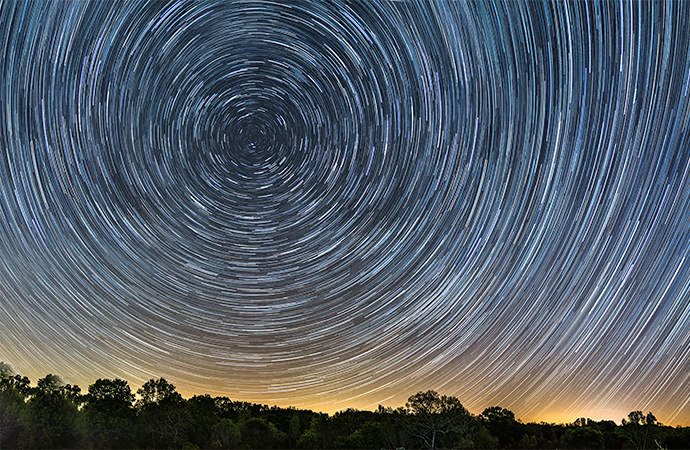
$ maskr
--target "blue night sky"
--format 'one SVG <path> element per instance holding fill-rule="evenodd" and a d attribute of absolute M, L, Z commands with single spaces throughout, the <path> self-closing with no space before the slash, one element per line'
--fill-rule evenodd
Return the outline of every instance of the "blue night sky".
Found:
<path fill-rule="evenodd" d="M 136 386 L 153 376 L 166 376 L 186 395 L 207 392 L 237 399 L 329 410 L 402 404 L 415 391 L 433 389 L 457 396 L 471 412 L 499 403 L 524 420 L 570 421 L 579 416 L 619 419 L 634 409 L 652 410 L 663 423 L 690 423 L 690 2 L 316 2 L 242 1 L 226 2 L 13 1 L 0 3 L 0 358 L 34 380 L 50 371 L 85 387 L 97 377 L 122 377 Z"/>

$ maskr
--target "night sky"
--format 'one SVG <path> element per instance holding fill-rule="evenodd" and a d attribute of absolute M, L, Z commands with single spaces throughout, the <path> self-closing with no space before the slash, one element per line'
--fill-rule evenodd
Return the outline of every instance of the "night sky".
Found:
<path fill-rule="evenodd" d="M 0 358 L 34 380 L 50 371 L 85 387 L 99 377 L 123 377 L 136 387 L 151 377 L 165 376 L 185 395 L 207 392 L 236 399 L 328 410 L 401 405 L 415 391 L 430 389 L 457 396 L 472 413 L 498 403 L 524 420 L 570 421 L 579 416 L 620 420 L 632 409 L 652 410 L 664 424 L 690 423 L 690 2 L 529 2 L 252 2 L 2 2 L 0 8 Z"/>

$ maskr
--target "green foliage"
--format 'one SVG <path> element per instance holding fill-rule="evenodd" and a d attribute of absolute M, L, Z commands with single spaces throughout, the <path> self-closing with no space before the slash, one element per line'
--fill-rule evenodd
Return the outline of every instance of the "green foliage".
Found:
<path fill-rule="evenodd" d="M 242 440 L 242 435 L 239 427 L 231 419 L 221 419 L 213 428 L 213 434 L 212 445 L 215 448 L 230 449 L 238 448 Z"/>
<path fill-rule="evenodd" d="M 300 417 L 298 413 L 294 413 L 291 418 L 289 423 L 288 430 L 288 438 L 292 446 L 294 446 L 302 433 L 302 429 Z"/>
<path fill-rule="evenodd" d="M 507 409 L 503 408 L 499 406 L 494 406 L 485 409 L 481 414 L 482 418 L 491 423 L 509 423 L 515 421 L 515 416 L 513 412 Z"/>
<path fill-rule="evenodd" d="M 308 428 L 297 441 L 297 447 L 303 449 L 318 449 L 327 447 L 326 441 L 327 443 L 326 421 L 323 416 L 314 416 L 312 419 Z"/>
<path fill-rule="evenodd" d="M 93 384 L 89 386 L 86 400 L 91 404 L 97 404 L 106 405 L 111 408 L 127 408 L 131 407 L 135 397 L 126 381 L 121 379 L 99 379 Z"/>

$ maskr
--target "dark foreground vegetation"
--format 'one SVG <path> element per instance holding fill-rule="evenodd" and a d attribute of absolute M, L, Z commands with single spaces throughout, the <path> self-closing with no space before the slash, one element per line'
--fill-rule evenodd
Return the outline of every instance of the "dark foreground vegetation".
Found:
<path fill-rule="evenodd" d="M 307 410 L 273 407 L 206 395 L 185 399 L 164 378 L 148 380 L 134 395 L 126 381 L 118 379 L 98 379 L 84 392 L 77 386 L 62 383 L 59 377 L 49 374 L 32 387 L 28 378 L 13 374 L 6 364 L 0 363 L 0 448 L 201 448 L 256 449 L 289 448 L 321 449 L 328 448 L 372 449 L 511 448 L 604 448 L 627 449 L 690 448 L 690 427 L 672 427 L 661 425 L 651 413 L 632 412 L 618 425 L 612 421 L 594 421 L 582 418 L 571 424 L 520 423 L 511 411 L 500 407 L 489 407 L 477 416 L 470 414 L 455 397 L 440 395 L 433 391 L 421 392 L 411 396 L 405 406 L 397 409 L 379 407 L 377 411 L 344 410 L 332 416 Z"/>

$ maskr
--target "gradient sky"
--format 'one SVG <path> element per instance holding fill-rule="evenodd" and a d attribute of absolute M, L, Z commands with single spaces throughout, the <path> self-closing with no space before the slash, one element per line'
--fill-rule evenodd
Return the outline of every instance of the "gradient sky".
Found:
<path fill-rule="evenodd" d="M 98 377 L 123 377 L 136 386 L 153 376 L 166 376 L 186 395 L 207 392 L 237 399 L 326 410 L 400 405 L 413 393 L 431 388 L 457 396 L 473 413 L 499 403 L 524 420 L 570 421 L 580 416 L 619 419 L 633 409 L 652 410 L 663 423 L 690 423 L 690 2 L 491 2 L 251 2 L 2 2 L 0 11 L 0 358 L 34 379 L 51 371 L 85 387 Z"/>

